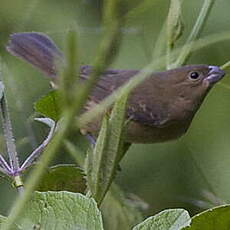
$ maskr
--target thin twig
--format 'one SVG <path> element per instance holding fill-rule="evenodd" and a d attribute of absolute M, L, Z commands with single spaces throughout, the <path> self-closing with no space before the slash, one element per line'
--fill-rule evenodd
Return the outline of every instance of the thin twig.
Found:
<path fill-rule="evenodd" d="M 13 172 L 17 172 L 19 168 L 19 163 L 16 149 L 15 142 L 12 131 L 12 127 L 10 119 L 8 110 L 7 105 L 6 99 L 4 93 L 4 86 L 2 82 L 1 81 L 2 95 L 2 96 L 0 100 L 0 115 L 2 120 L 3 130 L 5 141 L 6 143 L 7 153 L 9 157 L 10 163 L 10 168 L 11 168 Z"/>

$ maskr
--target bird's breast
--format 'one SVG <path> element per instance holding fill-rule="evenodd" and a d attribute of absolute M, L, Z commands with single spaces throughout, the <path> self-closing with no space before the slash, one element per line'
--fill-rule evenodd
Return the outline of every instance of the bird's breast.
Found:
<path fill-rule="evenodd" d="M 134 121 L 130 121 L 126 129 L 125 130 L 125 140 L 126 142 L 135 143 L 155 143 L 168 141 L 176 139 L 182 136 L 186 132 L 190 125 L 191 121 L 172 122 L 170 125 L 163 127 L 156 127 L 145 125 L 142 124 Z"/>

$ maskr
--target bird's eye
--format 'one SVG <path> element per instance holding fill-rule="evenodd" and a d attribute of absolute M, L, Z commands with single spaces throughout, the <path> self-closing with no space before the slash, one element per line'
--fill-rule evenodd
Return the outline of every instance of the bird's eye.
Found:
<path fill-rule="evenodd" d="M 189 76 L 191 78 L 189 79 L 196 80 L 200 77 L 200 74 L 197 72 L 191 72 Z"/>

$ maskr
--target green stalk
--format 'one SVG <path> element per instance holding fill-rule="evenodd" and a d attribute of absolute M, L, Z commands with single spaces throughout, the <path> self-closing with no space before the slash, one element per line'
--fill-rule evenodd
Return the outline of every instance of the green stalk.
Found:
<path fill-rule="evenodd" d="M 230 66 L 230 61 L 227 62 L 220 67 L 220 68 L 224 70 L 229 68 Z"/>
<path fill-rule="evenodd" d="M 176 61 L 174 66 L 180 66 L 184 64 L 188 58 L 190 54 L 193 47 L 193 43 L 197 38 L 202 30 L 205 23 L 206 22 L 211 10 L 215 0 L 205 0 L 198 17 L 196 22 L 185 44 L 185 46 L 183 46 L 182 50 L 177 60 Z M 191 45 L 188 45 L 189 44 Z"/>
<path fill-rule="evenodd" d="M 3 95 L 0 102 L 0 106 L 1 118 L 3 125 L 3 129 L 5 141 L 6 141 L 7 153 L 9 157 L 10 162 L 10 166 L 13 172 L 16 172 L 19 168 L 19 163 L 16 149 L 15 142 L 12 131 L 12 127 L 10 119 L 5 96 L 3 93 Z"/>
<path fill-rule="evenodd" d="M 13 135 L 11 122 L 9 113 L 6 99 L 5 97 L 4 86 L 2 82 L 0 82 L 1 93 L 0 100 L 0 115 L 2 122 L 4 137 L 6 145 L 7 153 L 9 159 L 11 174 L 12 178 L 13 176 L 15 187 L 16 187 L 19 194 L 22 194 L 23 190 L 23 183 L 19 173 L 19 169 L 20 167 L 18 158 L 18 154 L 16 150 L 15 140 Z"/>
<path fill-rule="evenodd" d="M 41 158 L 41 164 L 38 164 L 34 171 L 32 173 L 27 182 L 25 187 L 25 191 L 22 197 L 16 201 L 6 222 L 2 225 L 2 230 L 10 230 L 12 226 L 17 220 L 22 212 L 26 204 L 29 200 L 38 182 L 42 175 L 45 168 L 50 162 L 60 146 L 69 129 L 71 128 L 76 114 L 80 113 L 82 107 L 86 101 L 90 92 L 95 84 L 99 78 L 98 74 L 99 75 L 111 62 L 115 56 L 119 44 L 120 38 L 120 26 L 122 22 L 121 18 L 118 11 L 120 1 L 116 0 L 111 0 L 113 1 L 108 1 L 104 10 L 105 14 L 104 21 L 106 32 L 102 40 L 98 55 L 94 63 L 94 70 L 91 75 L 90 80 L 85 83 L 81 90 L 77 90 L 76 94 L 73 99 L 74 103 L 70 104 L 63 113 L 63 118 L 58 131 L 50 143 L 45 150 Z"/>
<path fill-rule="evenodd" d="M 226 70 L 230 68 L 230 61 L 227 62 L 221 66 L 219 67 L 223 70 Z M 220 82 L 219 82 L 216 84 L 226 89 L 230 90 L 230 86 L 227 84 Z"/>
<path fill-rule="evenodd" d="M 174 61 L 172 56 L 171 53 L 173 50 L 177 41 L 182 35 L 184 26 L 183 25 L 182 18 L 181 13 L 182 15 L 182 0 L 171 0 L 170 3 L 169 10 L 166 22 L 166 30 L 167 46 L 166 53 L 167 57 L 166 60 L 166 64 L 167 70 L 172 68 L 174 67 L 173 64 Z"/>

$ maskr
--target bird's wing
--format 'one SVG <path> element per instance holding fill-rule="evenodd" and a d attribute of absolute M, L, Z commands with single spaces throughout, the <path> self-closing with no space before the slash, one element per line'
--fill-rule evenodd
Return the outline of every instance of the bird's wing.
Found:
<path fill-rule="evenodd" d="M 161 127 L 165 125 L 167 118 L 164 113 L 160 113 L 161 109 L 158 105 L 159 104 L 152 101 L 146 101 L 146 96 L 143 91 L 135 91 L 138 93 L 132 93 L 128 101 L 127 110 L 127 119 L 140 123 L 140 124 L 157 127 Z M 131 78 L 140 71 L 134 70 L 115 70 L 111 69 L 105 71 L 101 76 L 95 87 L 92 92 L 86 105 L 86 109 L 88 109 L 93 105 L 100 102 L 108 96 L 115 90 L 125 83 Z M 88 80 L 92 69 L 90 66 L 81 66 L 80 77 L 83 80 Z"/>
<path fill-rule="evenodd" d="M 95 86 L 90 96 L 90 100 L 94 101 L 96 103 L 100 102 L 125 83 L 136 74 L 140 71 L 134 70 L 118 70 L 110 69 L 103 72 Z M 80 73 L 80 77 L 83 81 L 89 79 L 92 68 L 91 66 L 81 66 Z"/>

